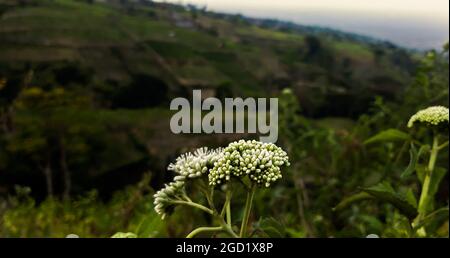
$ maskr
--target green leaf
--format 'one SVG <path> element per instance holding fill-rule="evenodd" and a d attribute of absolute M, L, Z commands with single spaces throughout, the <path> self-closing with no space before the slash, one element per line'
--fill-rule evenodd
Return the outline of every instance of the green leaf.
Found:
<path fill-rule="evenodd" d="M 429 145 L 422 145 L 419 150 L 418 152 L 412 143 L 411 145 L 410 152 L 410 161 L 408 166 L 401 175 L 401 178 L 405 178 L 411 175 L 416 169 L 417 164 L 420 157 L 423 153 L 429 150 Z"/>
<path fill-rule="evenodd" d="M 382 182 L 374 186 L 367 188 L 362 188 L 363 191 L 368 193 L 377 199 L 381 201 L 387 202 L 391 204 L 398 209 L 404 215 L 410 219 L 415 218 L 418 214 L 416 209 L 407 199 L 407 198 L 395 192 L 391 185 L 387 182 Z"/>
<path fill-rule="evenodd" d="M 270 217 L 271 218 L 265 218 L 260 220 L 257 224 L 255 228 L 266 236 L 273 238 L 271 237 L 281 238 L 286 236 L 285 226 L 280 222 L 274 218 Z"/>
<path fill-rule="evenodd" d="M 384 131 L 382 131 L 368 139 L 364 142 L 365 145 L 377 142 L 381 142 L 400 141 L 405 141 L 410 139 L 410 135 L 397 129 L 388 129 Z"/>
<path fill-rule="evenodd" d="M 415 195 L 412 189 L 411 188 L 407 188 L 409 189 L 404 193 L 404 196 L 407 202 L 411 204 L 413 207 L 417 209 L 417 205 L 418 205 L 416 196 Z"/>
<path fill-rule="evenodd" d="M 427 166 L 418 164 L 416 167 L 416 173 L 418 178 L 422 185 L 423 185 L 425 176 L 428 170 Z"/>
<path fill-rule="evenodd" d="M 133 233 L 130 232 L 126 233 L 122 232 L 118 232 L 114 234 L 111 238 L 137 238 L 137 235 Z"/>
<path fill-rule="evenodd" d="M 383 224 L 376 216 L 362 214 L 358 216 L 358 219 L 362 221 L 367 227 L 366 229 L 373 233 L 375 233 L 382 232 Z"/>
<path fill-rule="evenodd" d="M 364 192 L 360 192 L 356 194 L 354 194 L 352 195 L 343 199 L 339 204 L 335 206 L 332 210 L 336 212 L 342 210 L 346 208 L 350 205 L 356 202 L 363 201 L 361 200 L 373 199 L 374 197 L 368 193 Z"/>
<path fill-rule="evenodd" d="M 160 218 L 153 209 L 149 215 L 150 216 L 145 216 L 141 221 L 135 231 L 138 236 L 147 237 L 154 237 L 158 236 L 159 233 L 164 230 L 165 221 L 160 219 Z"/>
<path fill-rule="evenodd" d="M 286 233 L 287 233 L 289 237 L 294 238 L 305 238 L 307 236 L 305 232 L 303 231 L 298 230 L 293 228 L 288 228 L 290 227 L 286 228 Z"/>
<path fill-rule="evenodd" d="M 447 171 L 447 169 L 439 167 L 436 167 L 432 173 L 430 181 L 429 192 L 429 196 L 433 196 L 437 193 L 439 186 Z"/>

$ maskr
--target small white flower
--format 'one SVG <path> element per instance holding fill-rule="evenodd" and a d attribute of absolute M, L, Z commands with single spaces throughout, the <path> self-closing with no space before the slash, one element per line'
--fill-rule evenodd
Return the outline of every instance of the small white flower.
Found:
<path fill-rule="evenodd" d="M 196 178 L 201 176 L 206 173 L 209 169 L 213 167 L 215 162 L 220 158 L 222 150 L 221 149 L 211 150 L 205 147 L 198 149 L 192 153 L 187 153 L 182 155 L 176 159 L 175 163 L 171 163 L 168 167 L 168 171 L 173 171 L 187 178 Z M 181 177 L 176 177 L 175 181 L 176 179 L 181 180 Z"/>
<path fill-rule="evenodd" d="M 170 183 L 160 190 L 153 196 L 154 198 L 154 208 L 156 212 L 157 213 L 161 215 L 164 220 L 164 218 L 167 212 L 167 207 L 168 209 L 171 205 L 171 201 L 178 196 L 182 195 L 184 192 L 184 188 L 185 182 L 183 181 L 176 181 Z"/>

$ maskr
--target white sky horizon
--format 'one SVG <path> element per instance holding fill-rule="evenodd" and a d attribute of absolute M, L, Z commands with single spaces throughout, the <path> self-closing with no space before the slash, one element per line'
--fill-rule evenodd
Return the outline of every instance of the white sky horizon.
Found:
<path fill-rule="evenodd" d="M 193 4 L 201 6 L 207 6 L 207 10 L 229 13 L 237 13 L 252 17 L 265 18 L 273 18 L 293 22 L 304 25 L 312 25 L 326 27 L 365 35 L 384 40 L 388 40 L 401 46 L 420 49 L 439 48 L 449 39 L 449 0 L 338 0 L 259 0 L 159 0 L 155 2 L 168 2 L 182 4 Z"/>

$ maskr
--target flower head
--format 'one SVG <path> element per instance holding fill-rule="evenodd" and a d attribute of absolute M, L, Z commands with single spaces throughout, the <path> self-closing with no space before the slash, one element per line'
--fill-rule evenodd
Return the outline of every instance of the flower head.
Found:
<path fill-rule="evenodd" d="M 240 141 L 231 143 L 224 149 L 221 156 L 214 165 L 209 174 L 209 181 L 210 185 L 219 185 L 230 180 L 232 176 L 239 177 L 248 176 L 250 180 L 257 183 L 260 186 L 264 186 L 268 187 L 274 182 L 281 178 L 281 168 L 284 166 L 289 166 L 288 156 L 282 149 L 271 143 L 263 143 L 255 140 L 249 141 L 240 140 Z"/>
<path fill-rule="evenodd" d="M 168 208 L 172 206 L 171 201 L 184 193 L 184 189 L 185 183 L 183 180 L 177 180 L 179 181 L 172 182 L 167 185 L 156 193 L 153 197 L 154 197 L 154 201 L 155 211 L 159 214 L 164 218 L 166 214 L 167 212 L 168 214 Z"/>
<path fill-rule="evenodd" d="M 175 163 L 171 163 L 168 167 L 168 170 L 173 171 L 179 174 L 180 176 L 175 177 L 175 181 L 183 180 L 186 178 L 196 178 L 206 173 L 209 169 L 213 167 L 214 163 L 221 157 L 222 149 L 210 150 L 205 147 L 197 149 L 194 153 L 189 153 L 183 154 L 176 159 Z"/>
<path fill-rule="evenodd" d="M 433 106 L 419 111 L 411 117 L 407 125 L 410 129 L 416 122 L 424 124 L 427 126 L 431 126 L 448 125 L 449 121 L 449 110 L 447 107 L 441 106 Z"/>

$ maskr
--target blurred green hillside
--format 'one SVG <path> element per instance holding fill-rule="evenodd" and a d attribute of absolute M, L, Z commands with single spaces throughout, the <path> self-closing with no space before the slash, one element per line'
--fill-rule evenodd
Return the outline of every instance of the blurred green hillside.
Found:
<path fill-rule="evenodd" d="M 109 236 L 118 231 L 127 230 L 146 236 L 185 236 L 195 223 L 178 223 L 185 214 L 176 213 L 164 223 L 153 211 L 151 194 L 174 176 L 165 169 L 179 154 L 203 146 L 225 146 L 233 140 L 256 137 L 248 134 L 173 134 L 169 127 L 170 116 L 169 103 L 175 97 L 190 97 L 193 89 L 202 89 L 203 96 L 230 97 L 278 97 L 280 101 L 279 144 L 287 151 L 293 164 L 273 193 L 263 192 L 255 196 L 255 213 L 275 217 L 253 223 L 284 230 L 279 236 L 358 236 L 371 233 L 384 233 L 388 236 L 403 236 L 402 219 L 392 206 L 377 206 L 365 203 L 336 213 L 332 210 L 344 197 L 353 194 L 358 187 L 370 186 L 382 180 L 400 181 L 400 174 L 409 161 L 407 143 L 402 147 L 397 141 L 367 146 L 364 141 L 387 128 L 405 129 L 407 119 L 419 109 L 432 105 L 448 105 L 448 47 L 425 54 L 375 39 L 325 28 L 303 26 L 287 22 L 211 12 L 191 5 L 184 6 L 140 0 L 0 0 L 0 236 L 63 236 L 73 233 L 89 236 Z M 436 190 L 440 206 L 448 202 L 448 187 L 442 186 Z M 448 229 L 430 230 L 432 236 L 448 235 Z M 439 164 L 448 171 L 448 158 L 440 158 Z M 409 179 L 405 183 L 417 192 L 417 184 Z M 200 222 L 206 218 L 189 213 Z M 428 139 L 426 134 L 420 130 L 419 136 Z M 442 181 L 448 183 L 448 172 Z M 277 223 L 287 224 L 285 229 Z"/>
<path fill-rule="evenodd" d="M 80 85 L 94 94 L 103 107 L 139 108 L 163 104 L 168 98 L 189 93 L 191 88 L 206 88 L 215 90 L 217 95 L 228 95 L 251 96 L 269 94 L 287 86 L 294 87 L 299 97 L 317 93 L 325 98 L 332 98 L 335 103 L 359 93 L 361 101 L 350 107 L 342 107 L 337 115 L 356 115 L 367 108 L 366 99 L 375 93 L 390 96 L 407 85 L 410 73 L 415 69 L 412 55 L 405 50 L 388 44 L 365 42 L 351 36 L 334 35 L 327 32 L 308 33 L 287 28 L 271 28 L 270 23 L 229 15 L 221 16 L 198 9 L 162 4 L 155 4 L 145 1 L 105 1 L 110 3 L 89 3 L 94 1 L 47 0 L 41 1 L 8 1 L 1 5 L 2 18 L 0 23 L 1 47 L 0 60 L 3 74 L 31 70 L 36 74 L 31 83 L 42 87 Z M 308 112 L 319 117 L 326 110 L 332 110 L 325 99 L 321 105 L 309 103 Z M 145 97 L 145 101 L 131 104 L 125 93 L 135 96 Z M 140 85 L 141 81 L 151 83 L 152 90 Z"/>

